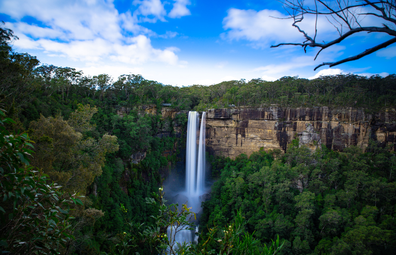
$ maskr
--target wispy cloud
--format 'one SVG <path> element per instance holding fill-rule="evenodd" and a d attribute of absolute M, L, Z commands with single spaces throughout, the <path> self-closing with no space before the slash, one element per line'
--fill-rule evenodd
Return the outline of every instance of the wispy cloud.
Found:
<path fill-rule="evenodd" d="M 143 21 L 150 22 L 156 22 L 158 18 L 160 21 L 165 21 L 166 9 L 165 11 L 164 4 L 160 1 L 162 0 L 133 0 L 133 4 L 138 6 L 138 8 L 135 12 L 136 15 L 142 15 L 144 16 Z"/>
<path fill-rule="evenodd" d="M 396 46 L 391 46 L 393 47 L 389 47 L 381 50 L 376 53 L 377 56 L 381 57 L 385 57 L 386 59 L 390 59 L 396 57 Z"/>
<path fill-rule="evenodd" d="M 188 0 L 174 0 L 173 8 L 172 9 L 168 15 L 169 17 L 174 18 L 179 18 L 185 16 L 191 15 L 190 11 L 187 7 L 187 5 L 190 5 L 190 1 Z"/>
<path fill-rule="evenodd" d="M 283 42 L 288 42 L 303 41 L 303 36 L 297 29 L 292 26 L 292 20 L 287 16 L 276 10 L 271 10 L 265 9 L 260 11 L 250 10 L 245 10 L 230 8 L 227 15 L 223 20 L 223 28 L 227 31 L 221 35 L 224 39 L 237 40 L 241 39 L 253 42 L 252 46 L 269 47 L 271 44 Z M 321 27 L 320 34 L 324 38 L 328 37 L 330 32 L 335 32 L 334 27 L 326 20 L 319 19 L 318 24 Z M 305 24 L 301 24 L 302 28 L 307 31 L 314 31 L 314 19 L 307 16 Z"/>
<path fill-rule="evenodd" d="M 127 13 L 122 13 L 119 15 L 121 28 L 128 32 L 132 32 L 134 34 L 145 34 L 149 36 L 153 36 L 157 34 L 153 31 L 142 26 L 138 24 L 138 19 L 136 15 L 132 15 L 130 11 L 125 12 Z"/>
<path fill-rule="evenodd" d="M 289 62 L 277 64 L 271 64 L 259 67 L 251 71 L 256 72 L 258 71 L 261 72 L 263 76 L 273 77 L 277 77 L 279 78 L 286 75 L 298 75 L 299 72 L 298 72 L 300 68 L 308 67 L 310 66 L 314 66 L 314 64 L 312 60 L 312 56 L 300 56 L 302 57 L 297 57 L 291 58 Z"/>
<path fill-rule="evenodd" d="M 228 39 L 235 40 L 244 39 L 250 41 L 269 40 L 274 38 L 283 40 L 286 39 L 290 39 L 290 36 L 296 37 L 300 36 L 290 26 L 286 25 L 284 20 L 272 18 L 275 17 L 285 17 L 280 12 L 273 10 L 263 10 L 258 12 L 254 10 L 242 10 L 233 8 L 228 10 L 228 14 L 223 21 L 223 29 L 229 30 L 224 34 Z"/>
<path fill-rule="evenodd" d="M 278 59 L 276 58 L 272 59 L 273 64 L 270 64 L 258 67 L 250 71 L 260 74 L 263 80 L 275 80 L 280 78 L 284 76 L 297 76 L 311 79 L 316 78 L 322 75 L 329 75 L 343 73 L 340 69 L 323 69 L 313 75 L 313 69 L 318 65 L 323 62 L 327 62 L 333 57 L 342 54 L 343 47 L 337 46 L 329 51 L 320 55 L 316 61 L 314 61 L 314 53 L 310 53 L 305 55 L 298 55 L 286 54 Z"/>
<path fill-rule="evenodd" d="M 382 72 L 380 73 L 358 73 L 358 75 L 363 76 L 369 77 L 378 75 L 382 77 L 386 77 L 390 74 L 386 72 Z"/>
<path fill-rule="evenodd" d="M 158 35 L 158 37 L 167 39 L 168 38 L 173 38 L 177 36 L 178 34 L 177 32 L 167 31 L 166 32 L 166 33 L 162 35 Z"/>

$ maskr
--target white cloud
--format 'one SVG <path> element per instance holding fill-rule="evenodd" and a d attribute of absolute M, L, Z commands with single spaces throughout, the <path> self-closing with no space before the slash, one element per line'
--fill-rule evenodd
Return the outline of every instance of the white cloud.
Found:
<path fill-rule="evenodd" d="M 228 10 L 228 15 L 223 20 L 223 27 L 226 31 L 222 36 L 227 39 L 236 40 L 243 39 L 256 43 L 252 46 L 256 45 L 263 47 L 267 47 L 271 44 L 286 42 L 302 42 L 304 38 L 292 24 L 292 20 L 285 15 L 276 10 L 271 10 L 265 9 L 260 11 L 250 10 L 243 10 L 232 8 Z M 318 23 L 318 36 L 320 36 L 320 40 L 329 38 L 335 31 L 334 27 L 324 18 L 319 18 Z M 315 25 L 314 17 L 305 17 L 304 22 L 298 25 L 303 29 L 309 33 L 315 31 L 314 23 Z"/>
<path fill-rule="evenodd" d="M 11 23 L 7 23 L 8 28 L 9 27 L 14 27 L 12 28 L 14 31 L 18 31 L 26 35 L 28 35 L 34 38 L 45 38 L 54 39 L 58 38 L 61 39 L 65 39 L 65 34 L 58 30 L 52 28 L 42 27 L 37 26 L 24 23 L 16 23 L 15 26 Z"/>
<path fill-rule="evenodd" d="M 284 27 L 284 21 L 285 20 L 275 19 L 270 17 L 284 17 L 280 12 L 273 10 L 263 10 L 258 12 L 253 10 L 242 10 L 231 8 L 233 9 L 228 10 L 228 15 L 224 18 L 223 23 L 224 29 L 229 30 L 226 35 L 230 39 L 245 39 L 250 41 L 267 40 L 271 37 L 275 38 L 285 39 L 294 34 L 298 36 L 298 33 L 295 33 L 294 29 L 292 29 L 288 26 Z M 283 27 L 286 29 L 279 29 Z"/>
<path fill-rule="evenodd" d="M 30 49 L 41 50 L 49 56 L 65 57 L 74 61 L 101 62 L 105 63 L 108 59 L 122 63 L 138 65 L 148 62 L 159 62 L 174 65 L 178 64 L 177 48 L 157 49 L 152 46 L 151 41 L 147 36 L 157 35 L 154 32 L 139 25 L 136 17 L 129 12 L 119 14 L 112 2 L 90 0 L 82 1 L 72 0 L 68 1 L 36 0 L 5 0 L 0 2 L 0 10 L 15 19 L 15 23 L 7 23 L 7 27 L 11 28 L 20 39 L 14 42 L 14 46 L 23 50 Z M 161 1 L 157 0 L 138 1 L 140 14 L 153 15 L 159 18 L 165 15 Z M 33 17 L 29 24 L 22 20 L 27 16 Z M 122 28 L 128 32 L 132 32 L 135 36 L 126 36 Z M 168 32 L 165 36 L 169 37 L 176 36 L 176 33 Z"/>
<path fill-rule="evenodd" d="M 303 56 L 299 57 L 291 58 L 288 62 L 284 62 L 280 64 L 272 64 L 256 68 L 252 71 L 256 72 L 258 71 L 262 73 L 263 76 L 272 77 L 279 77 L 279 78 L 286 75 L 298 75 L 298 69 L 310 66 L 314 66 L 316 64 L 312 62 L 313 57 L 311 56 Z"/>
<path fill-rule="evenodd" d="M 277 78 L 272 76 L 264 75 L 261 77 L 262 80 L 267 81 L 274 81 L 280 78 L 280 77 Z"/>
<path fill-rule="evenodd" d="M 130 11 L 125 12 L 127 13 L 121 13 L 119 17 L 120 17 L 121 23 L 121 27 L 125 30 L 133 33 L 134 34 L 145 34 L 151 36 L 156 35 L 156 33 L 146 28 L 139 25 L 137 17 L 132 15 Z"/>
<path fill-rule="evenodd" d="M 267 43 L 271 41 L 283 41 L 287 40 L 300 39 L 301 35 L 291 26 L 290 20 L 278 19 L 273 17 L 285 18 L 286 17 L 276 10 L 263 10 L 258 12 L 254 10 L 242 10 L 231 8 L 233 9 L 228 10 L 228 14 L 223 21 L 223 28 L 229 31 L 222 35 L 232 40 L 244 39 L 250 41 L 261 41 Z"/>
<path fill-rule="evenodd" d="M 156 49 L 152 47 L 150 39 L 143 35 L 130 38 L 131 44 L 115 44 L 99 38 L 93 40 L 77 41 L 66 43 L 59 42 L 46 39 L 41 39 L 35 41 L 27 37 L 23 37 L 19 42 L 18 46 L 22 46 L 26 49 L 42 49 L 45 53 L 60 56 L 65 56 L 75 61 L 95 62 L 104 61 L 108 58 L 114 61 L 131 64 L 138 65 L 148 62 L 160 62 L 174 65 L 178 63 L 178 58 L 175 52 L 179 49 L 175 48 L 169 48 L 162 50 Z"/>
<path fill-rule="evenodd" d="M 166 33 L 162 35 L 158 35 L 158 37 L 167 39 L 168 38 L 173 38 L 177 36 L 178 34 L 177 32 L 167 31 L 166 32 Z"/>
<path fill-rule="evenodd" d="M 338 51 L 342 51 L 343 47 L 339 46 L 326 53 L 323 51 L 316 61 L 314 59 L 314 54 L 308 54 L 300 56 L 294 56 L 290 54 L 285 54 L 281 57 L 272 59 L 272 64 L 265 65 L 251 70 L 252 73 L 259 73 L 263 80 L 271 81 L 276 80 L 280 78 L 285 76 L 289 76 L 310 77 L 309 79 L 313 79 L 318 77 L 322 75 L 330 75 L 342 73 L 344 72 L 339 69 L 323 69 L 316 73 L 313 70 L 316 66 L 323 62 L 327 62 L 336 56 L 339 56 L 340 52 Z"/>
<path fill-rule="evenodd" d="M 164 17 L 166 14 L 166 12 L 162 3 L 161 0 L 134 0 L 133 3 L 135 5 L 139 5 L 138 9 L 134 12 L 138 15 L 142 15 L 147 17 L 151 16 L 155 16 L 154 17 L 153 19 L 147 18 L 143 19 L 144 21 L 151 22 L 156 22 L 157 18 L 158 19 L 162 21 L 165 21 Z"/>
<path fill-rule="evenodd" d="M 157 61 L 166 63 L 174 65 L 178 62 L 178 58 L 175 53 L 176 49 L 174 48 L 170 48 L 163 50 L 154 49 L 151 44 L 150 39 L 142 35 L 141 35 L 134 38 L 133 44 L 129 45 L 122 46 L 118 45 L 115 48 L 117 54 L 111 57 L 112 60 L 116 60 L 124 63 L 137 64 L 145 63 L 149 61 Z"/>
<path fill-rule="evenodd" d="M 118 23 L 119 19 L 119 15 L 112 2 L 99 2 L 94 5 L 88 2 L 80 1 L 69 1 L 31 0 L 5 0 L 0 2 L 0 10 L 15 19 L 20 20 L 24 17 L 29 16 L 37 20 L 32 23 L 38 23 L 47 32 L 51 30 L 53 35 L 60 32 L 62 36 L 57 38 L 63 39 L 86 40 L 93 39 L 100 37 L 110 41 L 116 41 L 122 38 L 120 27 Z M 40 35 L 25 30 L 30 26 L 26 25 L 20 25 L 21 32 L 29 32 L 32 37 Z"/>
<path fill-rule="evenodd" d="M 190 1 L 188 0 L 175 0 L 172 9 L 168 15 L 169 17 L 174 18 L 179 18 L 185 16 L 192 15 L 187 7 L 187 5 L 190 5 Z"/>
<path fill-rule="evenodd" d="M 396 57 L 396 46 L 391 46 L 393 47 L 389 47 L 381 50 L 376 53 L 377 56 L 381 57 L 385 57 L 386 59 L 390 59 Z"/>
<path fill-rule="evenodd" d="M 386 72 L 382 72 L 380 73 L 356 73 L 361 76 L 365 76 L 369 78 L 369 77 L 378 75 L 382 77 L 386 77 L 390 74 Z"/>
<path fill-rule="evenodd" d="M 343 74 L 344 72 L 340 69 L 335 69 L 327 68 L 329 69 L 324 69 L 315 74 L 314 76 L 308 78 L 311 79 L 315 79 L 320 77 L 321 76 L 325 76 L 334 75 Z"/>

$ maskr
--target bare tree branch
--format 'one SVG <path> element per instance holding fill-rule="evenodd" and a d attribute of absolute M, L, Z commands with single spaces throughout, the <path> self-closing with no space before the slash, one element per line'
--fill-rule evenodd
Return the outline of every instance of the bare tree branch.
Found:
<path fill-rule="evenodd" d="M 303 42 L 298 43 L 293 42 L 279 43 L 270 47 L 274 48 L 287 45 L 300 46 L 306 51 L 307 47 L 320 48 L 314 58 L 315 61 L 322 51 L 343 41 L 353 35 L 359 33 L 380 33 L 390 35 L 392 39 L 369 48 L 360 54 L 333 62 L 325 62 L 316 67 L 314 70 L 326 65 L 332 67 L 347 62 L 356 60 L 388 46 L 396 42 L 396 32 L 395 28 L 396 22 L 396 0 L 379 0 L 375 1 L 367 0 L 360 1 L 356 0 L 357 4 L 352 4 L 347 0 L 336 0 L 332 2 L 325 2 L 325 0 L 314 0 L 315 7 L 305 6 L 303 1 L 299 0 L 285 0 L 284 7 L 289 14 L 289 19 L 293 19 L 292 26 L 296 28 L 305 38 Z M 318 16 L 324 16 L 335 28 L 340 36 L 328 42 L 317 42 L 318 24 Z M 312 38 L 307 32 L 299 26 L 304 21 L 304 17 L 310 15 L 315 15 L 314 34 Z M 365 16 L 373 16 L 383 20 L 382 25 L 362 26 L 360 18 Z M 333 21 L 329 19 L 331 17 Z"/>
<path fill-rule="evenodd" d="M 363 52 L 357 55 L 335 62 L 325 62 L 317 66 L 314 70 L 315 70 L 322 66 L 327 65 L 330 67 L 336 66 L 343 63 L 353 61 L 361 58 L 374 52 L 384 48 L 394 43 L 396 43 L 396 38 L 394 38 L 392 39 L 387 41 L 381 44 L 366 50 Z"/>
<path fill-rule="evenodd" d="M 396 31 L 392 30 L 387 27 L 359 27 L 351 30 L 339 37 L 334 40 L 327 43 L 318 43 L 315 41 L 304 32 L 306 31 L 301 30 L 298 26 L 294 25 L 293 26 L 297 27 L 300 32 L 303 33 L 306 38 L 309 42 L 307 43 L 280 43 L 276 45 L 272 45 L 271 48 L 275 48 L 281 46 L 288 45 L 292 45 L 305 47 L 309 46 L 310 47 L 319 47 L 323 49 L 325 49 L 341 42 L 345 39 L 354 34 L 361 32 L 377 32 L 386 33 L 392 36 L 396 36 Z"/>

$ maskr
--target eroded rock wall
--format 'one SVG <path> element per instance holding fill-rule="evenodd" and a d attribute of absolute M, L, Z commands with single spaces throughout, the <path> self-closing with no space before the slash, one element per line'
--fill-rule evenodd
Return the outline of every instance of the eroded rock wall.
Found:
<path fill-rule="evenodd" d="M 330 149 L 341 151 L 348 146 L 354 145 L 363 148 L 368 146 L 369 137 L 384 144 L 391 143 L 395 148 L 396 138 L 396 111 L 392 109 L 376 114 L 366 114 L 363 109 L 346 108 L 342 109 L 332 109 L 328 107 L 306 108 L 285 108 L 274 106 L 265 108 L 225 109 L 213 109 L 208 111 L 207 118 L 207 149 L 212 154 L 234 158 L 243 153 L 249 155 L 261 148 L 265 150 L 276 149 L 287 150 L 287 145 L 296 137 L 300 137 L 300 143 L 305 143 L 313 149 L 323 144 Z"/>

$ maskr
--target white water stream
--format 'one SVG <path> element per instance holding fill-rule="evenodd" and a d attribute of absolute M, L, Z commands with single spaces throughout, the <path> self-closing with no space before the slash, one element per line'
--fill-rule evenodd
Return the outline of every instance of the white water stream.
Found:
<path fill-rule="evenodd" d="M 192 207 L 192 211 L 196 213 L 200 211 L 201 207 L 201 197 L 205 192 L 205 181 L 206 161 L 205 150 L 206 122 L 206 113 L 202 112 L 201 123 L 199 127 L 199 114 L 194 111 L 190 111 L 188 116 L 187 133 L 186 156 L 186 190 L 184 194 L 187 198 L 188 207 Z M 182 242 L 190 243 L 196 240 L 191 230 L 180 230 L 175 237 L 176 242 L 181 244 Z M 171 239 L 173 227 L 168 227 L 168 237 Z"/>

